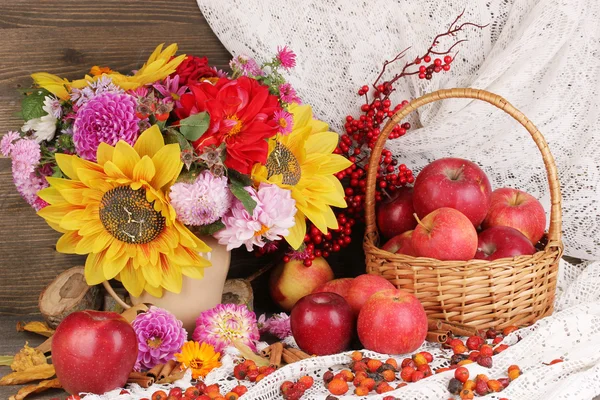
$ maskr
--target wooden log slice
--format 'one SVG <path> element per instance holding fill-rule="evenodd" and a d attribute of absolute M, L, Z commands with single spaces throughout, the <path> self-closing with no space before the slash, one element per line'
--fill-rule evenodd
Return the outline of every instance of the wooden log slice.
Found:
<path fill-rule="evenodd" d="M 253 300 L 254 300 L 252 287 L 250 282 L 246 279 L 230 279 L 225 282 L 221 302 L 224 304 L 234 304 L 238 305 L 245 304 L 251 312 L 253 309 Z"/>
<path fill-rule="evenodd" d="M 102 296 L 99 286 L 88 286 L 85 279 L 83 266 L 78 266 L 69 269 L 57 276 L 42 292 L 39 298 L 39 308 L 41 313 L 49 326 L 55 329 L 62 320 L 72 312 L 84 310 L 99 310 L 102 305 Z"/>

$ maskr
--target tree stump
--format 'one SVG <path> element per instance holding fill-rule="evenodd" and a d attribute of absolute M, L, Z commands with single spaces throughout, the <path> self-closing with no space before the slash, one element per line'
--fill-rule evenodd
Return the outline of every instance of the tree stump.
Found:
<path fill-rule="evenodd" d="M 99 286 L 88 286 L 85 279 L 83 266 L 78 266 L 69 269 L 57 276 L 41 293 L 39 299 L 39 309 L 45 320 L 50 327 L 55 329 L 64 318 L 72 312 L 84 310 L 99 310 L 102 304 L 102 298 Z"/>

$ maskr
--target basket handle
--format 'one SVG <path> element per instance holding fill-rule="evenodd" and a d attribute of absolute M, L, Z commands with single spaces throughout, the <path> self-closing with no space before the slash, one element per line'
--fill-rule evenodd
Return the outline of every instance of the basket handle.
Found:
<path fill-rule="evenodd" d="M 468 98 L 482 100 L 493 105 L 507 113 L 527 129 L 542 155 L 547 174 L 550 191 L 551 201 L 550 224 L 548 232 L 548 242 L 546 247 L 559 247 L 561 232 L 561 194 L 556 165 L 545 138 L 530 120 L 521 112 L 500 96 L 484 90 L 468 88 L 456 88 L 452 89 L 443 89 L 422 96 L 412 101 L 392 116 L 383 129 L 371 153 L 367 177 L 365 201 L 366 223 L 366 235 L 374 239 L 378 234 L 376 225 L 375 202 L 375 191 L 377 167 L 386 141 L 393 128 L 410 113 L 420 107 L 433 102 L 449 98 Z"/>

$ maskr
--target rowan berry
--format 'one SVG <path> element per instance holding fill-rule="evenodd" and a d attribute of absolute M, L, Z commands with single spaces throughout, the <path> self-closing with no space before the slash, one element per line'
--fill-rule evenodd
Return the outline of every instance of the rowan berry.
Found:
<path fill-rule="evenodd" d="M 479 395 L 482 396 L 487 395 L 489 392 L 488 385 L 487 387 L 487 382 L 482 380 L 477 380 L 476 383 L 474 391 Z"/>
<path fill-rule="evenodd" d="M 455 378 L 451 378 L 448 385 L 448 389 L 450 393 L 455 394 L 459 394 L 462 389 L 462 382 Z"/>
<path fill-rule="evenodd" d="M 412 356 L 413 360 L 417 366 L 427 364 L 428 362 L 424 354 L 422 353 L 418 353 Z"/>
<path fill-rule="evenodd" d="M 491 328 L 486 331 L 486 337 L 489 339 L 494 339 L 497 335 L 498 334 L 496 330 L 492 328 Z"/>
<path fill-rule="evenodd" d="M 497 379 L 501 384 L 503 388 L 504 388 L 508 387 L 510 383 L 510 379 L 508 378 L 499 378 Z"/>
<path fill-rule="evenodd" d="M 388 358 L 390 359 L 386 360 L 385 364 L 391 365 L 392 366 L 394 370 L 398 370 L 398 364 L 396 360 L 392 358 Z"/>
<path fill-rule="evenodd" d="M 151 400 L 164 400 L 168 397 L 167 394 L 167 393 L 162 390 L 158 390 L 151 395 Z"/>
<path fill-rule="evenodd" d="M 177 387 L 175 387 L 170 390 L 168 394 L 169 397 L 172 396 L 179 399 L 183 396 L 183 391 L 181 388 Z"/>
<path fill-rule="evenodd" d="M 354 351 L 351 356 L 351 359 L 354 361 L 358 361 L 362 360 L 363 356 L 361 352 L 357 351 Z"/>
<path fill-rule="evenodd" d="M 508 367 L 508 376 L 510 380 L 514 380 L 515 379 L 521 375 L 521 371 L 519 367 L 516 365 L 512 365 Z"/>
<path fill-rule="evenodd" d="M 233 392 L 229 392 L 224 396 L 226 400 L 238 400 L 239 396 L 240 397 L 237 393 Z"/>
<path fill-rule="evenodd" d="M 206 391 L 206 387 L 207 387 L 205 383 L 201 381 L 198 381 L 195 385 L 195 386 L 199 391 L 200 394 L 202 394 Z"/>
<path fill-rule="evenodd" d="M 465 353 L 468 350 L 467 347 L 463 344 L 462 343 L 452 347 L 454 354 L 461 354 Z"/>
<path fill-rule="evenodd" d="M 248 390 L 249 389 L 245 386 L 241 385 L 237 385 L 230 391 L 239 395 L 237 396 L 241 396 L 244 395 Z"/>
<path fill-rule="evenodd" d="M 395 390 L 386 382 L 384 381 L 377 384 L 375 391 L 376 389 L 376 393 L 381 394 Z"/>
<path fill-rule="evenodd" d="M 500 392 L 503 388 L 502 384 L 497 380 L 489 380 L 487 383 L 487 385 L 490 391 L 493 392 Z"/>
<path fill-rule="evenodd" d="M 375 359 L 370 359 L 367 363 L 367 367 L 370 372 L 375 372 L 384 364 L 380 361 Z"/>
<path fill-rule="evenodd" d="M 494 354 L 498 354 L 506 350 L 509 346 L 505 344 L 501 344 L 494 348 Z"/>
<path fill-rule="evenodd" d="M 445 367 L 443 368 L 439 368 L 434 372 L 437 374 L 448 371 L 451 369 L 449 368 Z"/>
<path fill-rule="evenodd" d="M 424 62 L 429 63 L 431 61 L 431 57 L 427 55 L 428 56 L 424 56 L 423 59 Z"/>
<path fill-rule="evenodd" d="M 354 394 L 358 396 L 364 396 L 368 395 L 369 391 L 366 387 L 362 386 L 359 386 L 354 389 Z"/>
<path fill-rule="evenodd" d="M 331 371 L 326 371 L 323 376 L 324 383 L 327 385 L 328 384 L 333 380 L 334 376 L 333 372 Z"/>
<path fill-rule="evenodd" d="M 469 371 L 468 369 L 463 367 L 460 367 L 456 369 L 454 373 L 454 377 L 463 383 L 467 381 L 469 377 Z"/>
<path fill-rule="evenodd" d="M 479 336 L 472 336 L 467 339 L 466 344 L 467 348 L 470 350 L 478 350 L 484 343 L 484 339 Z"/>
<path fill-rule="evenodd" d="M 211 400 L 211 399 L 208 395 L 204 394 L 200 395 L 196 400 Z"/>
<path fill-rule="evenodd" d="M 346 382 L 350 382 L 353 381 L 354 377 L 354 374 L 349 370 L 345 369 L 341 371 L 335 376 L 339 376 L 343 378 Z"/>
<path fill-rule="evenodd" d="M 466 389 L 463 390 L 459 393 L 461 400 L 471 400 L 474 398 L 474 394 L 472 390 Z"/>
<path fill-rule="evenodd" d="M 332 394 L 337 395 L 341 395 L 345 394 L 348 390 L 348 385 L 346 381 L 341 379 L 334 379 L 327 385 L 328 389 Z"/>
<path fill-rule="evenodd" d="M 425 378 L 426 377 L 430 376 L 433 374 L 431 368 L 428 364 L 423 365 L 419 366 L 418 366 L 417 370 L 423 372 Z"/>
<path fill-rule="evenodd" d="M 289 389 L 289 390 L 284 397 L 285 400 L 299 400 L 305 392 L 301 391 L 301 390 L 294 388 Z"/>
<path fill-rule="evenodd" d="M 512 325 L 505 328 L 504 328 L 502 332 L 503 336 L 507 336 L 511 333 L 519 329 L 517 328 L 519 327 Z"/>
<path fill-rule="evenodd" d="M 418 370 L 415 370 L 411 376 L 411 382 L 416 382 L 424 378 L 425 378 L 425 376 L 423 372 Z"/>
<path fill-rule="evenodd" d="M 286 394 L 288 390 L 292 388 L 294 385 L 294 383 L 290 381 L 284 381 L 280 386 L 280 391 L 284 394 Z"/>
<path fill-rule="evenodd" d="M 487 375 L 483 374 L 478 374 L 475 378 L 476 381 L 483 381 L 487 383 L 489 381 L 489 377 Z"/>
<path fill-rule="evenodd" d="M 314 380 L 311 376 L 305 375 L 306 376 L 302 376 L 297 382 L 303 384 L 306 388 L 307 389 L 313 386 L 314 382 Z"/>
<path fill-rule="evenodd" d="M 375 380 L 371 378 L 367 378 L 361 381 L 359 386 L 363 386 L 365 387 L 370 391 L 374 389 L 376 384 Z"/>
<path fill-rule="evenodd" d="M 482 345 L 479 351 L 480 352 L 480 356 L 487 356 L 491 357 L 494 354 L 493 349 L 491 346 L 486 344 L 487 345 Z"/>
<path fill-rule="evenodd" d="M 458 366 L 462 366 L 467 365 L 473 363 L 474 363 L 474 361 L 470 359 L 465 359 L 467 360 L 463 360 L 458 363 Z"/>
<path fill-rule="evenodd" d="M 486 356 L 480 356 L 477 361 L 478 364 L 482 366 L 487 368 L 491 368 L 493 363 L 492 361 L 492 357 Z"/>
<path fill-rule="evenodd" d="M 410 358 L 404 358 L 401 364 L 401 368 L 407 367 L 411 367 L 415 369 L 417 368 L 417 366 L 414 361 Z"/>
<path fill-rule="evenodd" d="M 411 382 L 411 379 L 412 375 L 416 370 L 415 368 L 408 366 L 403 368 L 402 369 L 400 375 L 401 379 L 405 381 L 406 382 Z"/>
<path fill-rule="evenodd" d="M 383 371 L 381 375 L 382 375 L 383 379 L 388 382 L 391 382 L 395 380 L 395 374 L 393 370 L 387 370 Z"/>
<path fill-rule="evenodd" d="M 193 387 L 188 387 L 183 394 L 186 398 L 190 398 L 191 397 L 195 398 L 199 396 L 200 394 L 199 390 L 196 387 L 192 386 Z"/>
<path fill-rule="evenodd" d="M 498 336 L 492 340 L 492 344 L 495 345 L 496 345 L 502 342 L 503 341 L 503 337 L 499 336 Z"/>
<path fill-rule="evenodd" d="M 473 351 L 469 354 L 468 358 L 469 360 L 476 361 L 480 354 L 480 352 L 478 351 Z"/>

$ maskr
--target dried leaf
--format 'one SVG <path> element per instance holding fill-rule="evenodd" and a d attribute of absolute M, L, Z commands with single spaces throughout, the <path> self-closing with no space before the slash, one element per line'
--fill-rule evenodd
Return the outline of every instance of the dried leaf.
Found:
<path fill-rule="evenodd" d="M 0 356 L 0 366 L 10 366 L 14 359 L 14 356 Z"/>
<path fill-rule="evenodd" d="M 186 369 L 182 369 L 182 370 L 175 372 L 172 373 L 168 376 L 156 382 L 158 384 L 169 384 L 181 379 L 185 376 Z"/>
<path fill-rule="evenodd" d="M 26 371 L 32 367 L 39 365 L 47 364 L 46 358 L 42 352 L 33 348 L 29 347 L 27 341 L 23 348 L 14 356 L 14 360 L 10 365 L 11 369 L 16 372 Z"/>
<path fill-rule="evenodd" d="M 50 380 L 44 380 L 40 382 L 36 385 L 31 385 L 21 388 L 15 396 L 11 396 L 8 400 L 22 400 L 30 394 L 43 392 L 44 391 L 55 388 L 58 389 L 62 388 L 62 386 L 58 379 L 54 379 Z"/>
<path fill-rule="evenodd" d="M 15 372 L 11 373 L 5 376 L 0 379 L 0 386 L 4 386 L 22 384 L 37 380 L 46 379 L 50 378 L 55 375 L 55 370 L 53 365 L 47 364 L 33 366 L 25 371 Z"/>
<path fill-rule="evenodd" d="M 50 337 L 55 333 L 54 329 L 50 328 L 46 323 L 38 321 L 33 321 L 25 324 L 22 322 L 17 322 L 17 331 L 27 331 L 39 334 L 43 336 Z"/>
<path fill-rule="evenodd" d="M 241 354 L 245 359 L 254 361 L 257 366 L 267 366 L 270 364 L 268 360 L 255 354 L 247 345 L 238 340 L 234 340 L 232 343 L 234 346 Z"/>
<path fill-rule="evenodd" d="M 141 303 L 137 305 L 130 308 L 126 310 L 122 313 L 120 314 L 130 323 L 134 322 L 133 321 L 139 313 L 142 313 L 148 311 L 148 305 L 144 303 Z"/>

